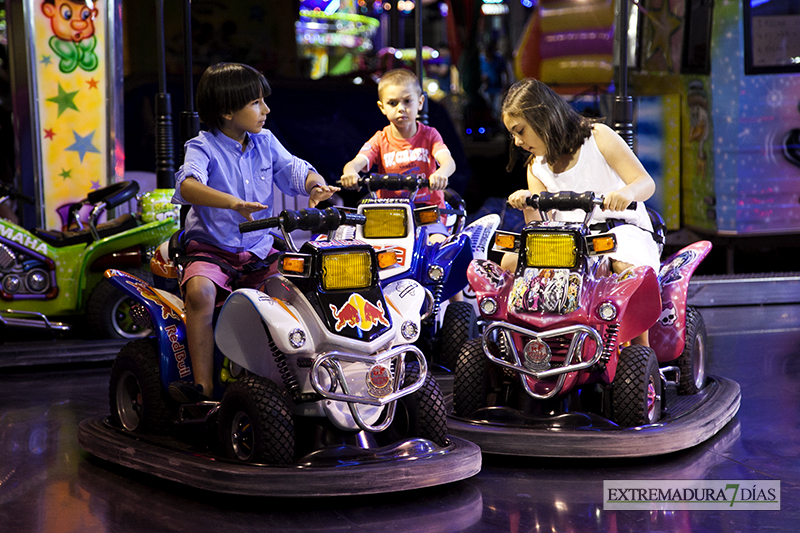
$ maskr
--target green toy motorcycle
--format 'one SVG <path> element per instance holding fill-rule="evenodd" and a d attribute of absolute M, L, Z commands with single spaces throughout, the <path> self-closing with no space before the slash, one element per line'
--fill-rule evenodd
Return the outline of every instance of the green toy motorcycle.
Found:
<path fill-rule="evenodd" d="M 44 329 L 63 332 L 81 324 L 91 336 L 99 338 L 139 338 L 150 334 L 131 320 L 128 298 L 102 277 L 107 268 L 120 269 L 151 280 L 148 262 L 155 248 L 178 229 L 177 207 L 170 204 L 172 189 L 160 189 L 137 196 L 140 187 L 136 181 L 123 181 L 92 192 L 84 199 L 69 206 L 65 231 L 37 229 L 29 231 L 7 220 L 0 219 L 0 326 Z M 98 221 L 105 211 L 120 206 L 134 198 L 139 202 L 137 212 L 124 214 L 106 222 Z M 0 184 L 0 204 L 13 199 L 31 201 L 6 184 Z"/>

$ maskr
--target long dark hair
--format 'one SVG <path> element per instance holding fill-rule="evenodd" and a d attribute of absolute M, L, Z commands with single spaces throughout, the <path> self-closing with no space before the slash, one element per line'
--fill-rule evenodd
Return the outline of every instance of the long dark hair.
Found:
<path fill-rule="evenodd" d="M 512 116 L 522 118 L 544 142 L 546 147 L 545 159 L 552 165 L 562 156 L 576 152 L 591 134 L 593 121 L 579 114 L 566 100 L 540 81 L 532 78 L 528 78 L 517 82 L 510 87 L 502 105 L 501 116 Z M 516 162 L 517 150 L 512 138 L 508 171 L 512 170 Z M 533 158 L 532 154 L 528 162 Z"/>
<path fill-rule="evenodd" d="M 198 113 L 200 120 L 212 128 L 219 128 L 223 125 L 222 115 L 240 110 L 249 103 L 261 97 L 265 98 L 271 94 L 271 89 L 264 75 L 250 66 L 238 63 L 218 63 L 207 68 L 198 84 L 196 100 Z"/>

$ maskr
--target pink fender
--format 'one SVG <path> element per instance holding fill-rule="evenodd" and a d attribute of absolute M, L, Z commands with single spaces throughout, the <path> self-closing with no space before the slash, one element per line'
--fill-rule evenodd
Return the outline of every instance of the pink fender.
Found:
<path fill-rule="evenodd" d="M 513 285 L 513 278 L 512 274 L 504 270 L 494 262 L 483 259 L 475 259 L 470 262 L 467 271 L 468 283 L 476 295 L 476 299 L 479 303 L 484 297 L 493 297 L 498 303 L 498 312 L 486 318 L 494 320 L 507 320 L 507 300 L 510 289 Z"/>
<path fill-rule="evenodd" d="M 683 350 L 685 341 L 686 305 L 689 282 L 692 274 L 710 251 L 712 246 L 709 241 L 699 241 L 684 248 L 663 262 L 659 275 L 662 305 L 659 318 L 650 331 L 650 344 L 656 353 L 659 363 L 670 362 L 679 357 Z"/>
<path fill-rule="evenodd" d="M 619 343 L 627 342 L 651 328 L 658 319 L 661 307 L 660 302 L 660 290 L 657 276 L 651 267 L 640 266 L 629 270 L 623 275 L 614 275 L 599 279 L 591 309 L 596 309 L 603 301 L 610 301 L 617 307 L 620 326 L 618 338 Z"/>

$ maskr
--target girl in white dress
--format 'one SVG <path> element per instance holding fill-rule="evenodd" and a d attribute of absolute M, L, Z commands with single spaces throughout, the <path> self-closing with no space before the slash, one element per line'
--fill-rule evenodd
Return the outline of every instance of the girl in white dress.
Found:
<path fill-rule="evenodd" d="M 655 182 L 625 141 L 614 131 L 602 123 L 595 123 L 579 114 L 560 96 L 543 83 L 534 79 L 525 79 L 514 84 L 509 90 L 502 107 L 502 120 L 512 136 L 515 145 L 531 154 L 527 163 L 527 176 L 528 188 L 516 191 L 509 196 L 508 202 L 512 207 L 524 210 L 526 223 L 539 219 L 539 213 L 525 204 L 526 198 L 543 191 L 556 192 L 565 190 L 579 192 L 591 191 L 605 197 L 603 210 L 595 212 L 591 223 L 601 223 L 611 219 L 624 222 L 609 230 L 617 234 L 618 250 L 610 255 L 613 272 L 620 273 L 633 266 L 650 265 L 657 273 L 660 267 L 659 250 L 652 234 L 653 228 L 643 202 L 651 197 L 655 190 Z M 582 211 L 554 214 L 557 220 L 583 221 L 584 215 Z M 638 202 L 636 210 L 624 211 L 633 201 Z M 517 153 L 513 148 L 509 168 L 513 167 Z M 503 267 L 514 268 L 513 262 L 504 258 Z M 646 335 L 637 344 L 647 344 Z"/>

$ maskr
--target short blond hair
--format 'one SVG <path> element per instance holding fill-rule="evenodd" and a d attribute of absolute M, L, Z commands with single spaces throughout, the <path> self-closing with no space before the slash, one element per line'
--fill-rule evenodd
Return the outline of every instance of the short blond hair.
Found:
<path fill-rule="evenodd" d="M 419 95 L 421 95 L 421 90 L 417 76 L 410 70 L 402 68 L 396 68 L 388 71 L 382 75 L 378 84 L 378 96 L 381 100 L 384 88 L 391 86 L 405 86 L 412 84 L 416 87 Z"/>

